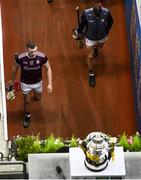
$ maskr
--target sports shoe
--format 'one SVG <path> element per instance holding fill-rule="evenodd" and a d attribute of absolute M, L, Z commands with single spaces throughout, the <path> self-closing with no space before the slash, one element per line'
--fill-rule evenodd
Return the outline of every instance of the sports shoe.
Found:
<path fill-rule="evenodd" d="M 90 72 L 89 75 L 89 85 L 92 87 L 96 86 L 95 85 L 95 74 L 92 72 Z"/>
<path fill-rule="evenodd" d="M 30 123 L 31 116 L 30 112 L 29 114 L 24 114 L 23 122 L 23 126 L 24 128 L 28 128 Z"/>
<path fill-rule="evenodd" d="M 98 56 L 98 48 L 96 46 L 93 51 L 93 56 L 94 58 Z"/>

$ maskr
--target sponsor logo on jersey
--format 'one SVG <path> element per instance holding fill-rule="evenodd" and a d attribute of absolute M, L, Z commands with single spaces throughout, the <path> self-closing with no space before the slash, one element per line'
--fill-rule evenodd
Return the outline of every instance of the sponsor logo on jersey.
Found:
<path fill-rule="evenodd" d="M 23 64 L 28 64 L 28 62 L 26 61 L 24 61 Z"/>
<path fill-rule="evenodd" d="M 39 64 L 41 62 L 38 60 L 36 60 L 36 64 Z"/>

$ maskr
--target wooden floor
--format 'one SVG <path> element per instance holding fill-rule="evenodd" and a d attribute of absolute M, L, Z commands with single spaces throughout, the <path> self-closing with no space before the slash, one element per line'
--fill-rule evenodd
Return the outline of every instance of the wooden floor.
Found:
<path fill-rule="evenodd" d="M 96 82 L 96 87 L 92 88 L 88 86 L 88 72 L 86 60 L 86 49 L 78 50 L 76 43 L 71 36 L 72 30 L 76 25 L 76 13 L 75 9 L 78 5 L 81 10 L 93 6 L 96 1 L 92 0 L 79 0 L 75 1 L 69 0 L 54 0 L 54 3 L 48 4 L 46 0 L 1 0 L 2 4 L 3 37 L 4 47 L 5 82 L 11 78 L 11 68 L 13 61 L 13 54 L 16 52 L 23 52 L 25 49 L 25 44 L 29 39 L 33 39 L 37 42 L 39 50 L 47 54 L 53 71 L 53 92 L 51 96 L 47 92 L 47 81 L 45 75 L 45 71 L 43 71 L 44 87 L 43 97 L 41 103 L 31 102 L 32 123 L 28 129 L 22 128 L 23 106 L 23 98 L 21 93 L 18 93 L 15 101 L 11 102 L 7 102 L 8 126 L 9 138 L 17 135 L 36 134 L 39 132 L 42 138 L 52 133 L 56 136 L 70 137 L 73 134 L 78 137 L 83 138 L 89 133 L 93 131 L 101 131 L 113 135 L 118 135 L 124 132 L 130 135 L 136 132 L 136 125 L 131 78 L 130 62 L 125 23 L 124 0 L 105 0 L 104 5 L 111 10 L 114 20 L 114 25 L 107 42 L 95 62 Z"/>

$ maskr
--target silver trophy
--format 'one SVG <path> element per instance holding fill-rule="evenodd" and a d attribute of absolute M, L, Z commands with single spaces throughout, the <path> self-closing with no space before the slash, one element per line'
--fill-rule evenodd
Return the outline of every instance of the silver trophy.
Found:
<path fill-rule="evenodd" d="M 84 152 L 86 156 L 84 162 L 85 165 L 89 170 L 96 171 L 96 172 L 104 170 L 108 165 L 111 159 L 114 155 L 114 148 L 116 141 L 117 140 L 113 138 L 113 139 L 108 136 L 105 134 L 101 132 L 93 132 L 89 134 L 88 134 L 85 140 L 80 142 L 80 145 Z"/>

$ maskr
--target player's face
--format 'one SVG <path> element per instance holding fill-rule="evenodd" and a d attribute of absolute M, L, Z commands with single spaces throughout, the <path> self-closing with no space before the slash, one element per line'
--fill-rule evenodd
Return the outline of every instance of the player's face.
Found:
<path fill-rule="evenodd" d="M 30 58 L 34 58 L 36 56 L 37 50 L 37 45 L 36 47 L 32 49 L 30 48 L 28 48 L 28 55 Z"/>

